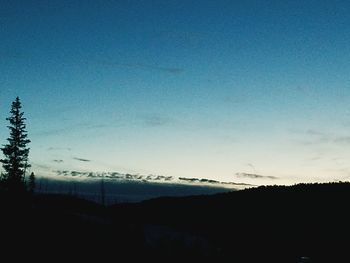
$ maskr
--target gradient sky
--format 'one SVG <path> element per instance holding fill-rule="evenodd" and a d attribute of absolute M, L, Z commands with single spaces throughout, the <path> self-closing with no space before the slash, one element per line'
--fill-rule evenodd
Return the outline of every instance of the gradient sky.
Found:
<path fill-rule="evenodd" d="M 29 135 L 32 141 L 30 158 L 34 169 L 42 172 L 60 169 L 90 171 L 113 171 L 174 176 L 206 178 L 225 181 L 268 183 L 288 183 L 318 181 L 349 180 L 350 173 L 350 3 L 346 1 L 168 1 L 29 1 L 0 1 L 0 125 L 0 141 L 4 143 L 8 133 L 5 127 L 10 104 L 17 95 L 21 97 L 28 122 Z"/>

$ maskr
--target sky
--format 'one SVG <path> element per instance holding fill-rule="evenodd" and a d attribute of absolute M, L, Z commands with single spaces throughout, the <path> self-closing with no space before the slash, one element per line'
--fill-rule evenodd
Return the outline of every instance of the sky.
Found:
<path fill-rule="evenodd" d="M 208 179 L 263 184 L 289 184 L 301 182 L 347 181 L 350 177 L 350 14 L 350 3 L 346 1 L 223 1 L 219 0 L 183 1 L 126 1 L 56 1 L 32 1 L 0 0 L 0 126 L 0 143 L 4 144 L 8 135 L 6 119 L 12 102 L 17 95 L 22 99 L 29 136 L 32 141 L 30 159 L 34 170 L 40 173 L 54 173 L 58 170 L 95 171 L 110 171 Z"/>

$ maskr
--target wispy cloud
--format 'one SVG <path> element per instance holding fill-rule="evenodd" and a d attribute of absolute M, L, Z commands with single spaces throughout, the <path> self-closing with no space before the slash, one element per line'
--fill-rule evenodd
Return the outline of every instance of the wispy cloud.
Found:
<path fill-rule="evenodd" d="M 248 163 L 247 166 L 250 167 L 256 174 L 256 169 L 254 165 L 252 163 Z"/>
<path fill-rule="evenodd" d="M 242 178 L 257 179 L 268 179 L 275 180 L 280 178 L 273 176 L 267 176 L 256 174 L 250 173 L 246 173 L 242 172 L 244 173 L 236 173 L 236 175 L 238 178 Z"/>
<path fill-rule="evenodd" d="M 73 159 L 81 162 L 91 162 L 91 160 L 77 157 L 73 157 Z"/>
<path fill-rule="evenodd" d="M 61 128 L 53 129 L 42 130 L 32 134 L 32 135 L 41 137 L 44 136 L 52 136 L 77 132 L 92 130 L 99 129 L 104 129 L 113 126 L 117 126 L 115 125 L 100 124 L 82 123 L 77 123 L 77 124 Z M 62 148 L 56 147 L 51 147 L 47 150 L 62 150 Z"/>
<path fill-rule="evenodd" d="M 303 132 L 299 131 L 300 132 L 290 131 L 297 134 L 303 135 L 302 139 L 295 140 L 298 142 L 303 145 L 307 146 L 318 145 L 327 144 L 331 145 L 331 144 L 340 146 L 342 145 L 346 145 L 350 144 L 350 136 L 334 134 L 312 129 L 310 129 Z"/>
<path fill-rule="evenodd" d="M 306 160 L 309 161 L 318 161 L 322 159 L 322 156 L 316 156 L 312 157 Z"/>
<path fill-rule="evenodd" d="M 335 137 L 333 140 L 335 143 L 340 144 L 350 144 L 350 136 L 337 136 L 339 137 Z"/>
<path fill-rule="evenodd" d="M 50 129 L 44 130 L 37 132 L 33 133 L 34 136 L 49 136 L 54 135 L 61 134 L 69 130 L 67 127 L 67 129 L 65 128 L 61 128 L 59 129 Z"/>
<path fill-rule="evenodd" d="M 155 34 L 154 33 L 154 37 L 160 38 L 175 39 L 190 41 L 193 40 L 201 40 L 203 39 L 205 35 L 204 34 L 199 32 L 181 31 L 172 31 L 168 30 L 166 31 L 162 31 Z"/>
<path fill-rule="evenodd" d="M 327 136 L 327 133 L 322 132 L 317 130 L 311 129 L 307 129 L 305 133 L 312 136 Z"/>
<path fill-rule="evenodd" d="M 41 164 L 33 162 L 31 163 L 32 165 L 32 167 L 37 168 L 43 169 L 46 170 L 50 170 L 50 167 L 46 165 Z"/>
<path fill-rule="evenodd" d="M 144 126 L 149 127 L 156 127 L 168 125 L 176 122 L 176 120 L 172 118 L 155 114 L 150 114 L 152 115 L 143 115 L 139 116 L 139 120 L 141 121 Z"/>
<path fill-rule="evenodd" d="M 51 147 L 47 148 L 47 151 L 71 151 L 72 149 L 68 147 Z"/>
<path fill-rule="evenodd" d="M 144 64 L 140 63 L 122 63 L 111 61 L 106 60 L 102 60 L 98 59 L 100 60 L 92 60 L 95 62 L 102 65 L 107 66 L 117 67 L 130 69 L 141 70 L 151 71 L 155 71 L 173 74 L 178 74 L 184 72 L 184 68 L 174 67 L 165 67 L 161 66 Z"/>

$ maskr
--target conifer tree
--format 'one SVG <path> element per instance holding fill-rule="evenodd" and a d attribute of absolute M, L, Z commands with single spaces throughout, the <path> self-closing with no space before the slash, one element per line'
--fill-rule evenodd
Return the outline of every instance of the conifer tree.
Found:
<path fill-rule="evenodd" d="M 29 177 L 28 188 L 28 190 L 30 193 L 34 193 L 35 188 L 36 184 L 35 180 L 35 176 L 34 172 L 32 172 Z"/>
<path fill-rule="evenodd" d="M 8 143 L 1 148 L 4 158 L 0 160 L 2 164 L 4 171 L 2 178 L 2 186 L 11 191 L 25 191 L 25 170 L 31 166 L 28 163 L 29 147 L 28 149 L 27 144 L 31 141 L 27 138 L 27 134 L 25 122 L 26 118 L 23 117 L 24 113 L 20 111 L 22 107 L 19 97 L 17 97 L 13 103 L 11 108 L 10 115 L 7 119 L 9 123 L 10 137 L 7 139 Z"/>

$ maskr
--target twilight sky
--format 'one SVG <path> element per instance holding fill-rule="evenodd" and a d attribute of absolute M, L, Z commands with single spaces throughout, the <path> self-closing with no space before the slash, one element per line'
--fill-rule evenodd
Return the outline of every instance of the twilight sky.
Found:
<path fill-rule="evenodd" d="M 234 181 L 263 184 L 273 184 L 317 181 L 350 180 L 350 3 L 346 1 L 205 1 L 150 1 L 55 1 L 10 1 L 0 0 L 0 126 L 0 143 L 5 143 L 8 132 L 5 127 L 11 101 L 17 96 L 21 97 L 28 122 L 33 169 L 42 173 L 58 170 L 101 171 L 112 171 L 173 176 L 206 178 L 224 181 Z"/>

